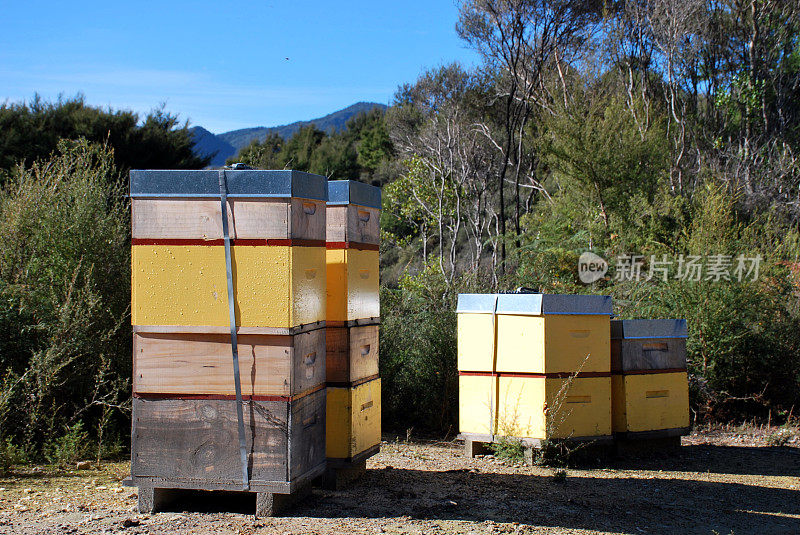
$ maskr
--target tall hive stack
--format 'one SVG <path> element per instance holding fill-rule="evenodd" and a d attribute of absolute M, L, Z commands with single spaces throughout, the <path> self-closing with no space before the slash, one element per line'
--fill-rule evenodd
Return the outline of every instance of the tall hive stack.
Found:
<path fill-rule="evenodd" d="M 612 377 L 613 431 L 619 438 L 665 438 L 679 436 L 688 433 L 689 411 L 686 354 L 687 325 L 685 320 L 667 320 L 616 320 L 611 322 L 611 353 Z"/>
<path fill-rule="evenodd" d="M 611 436 L 611 388 L 609 327 L 611 311 L 611 298 L 603 296 L 521 294 L 461 294 L 458 301 L 458 349 L 460 430 L 471 450 L 471 442 L 492 442 L 497 435 L 520 437 L 535 443 L 543 439 L 604 437 Z"/>
<path fill-rule="evenodd" d="M 232 340 L 228 302 L 228 275 L 232 275 L 243 407 L 248 490 L 258 493 L 259 512 L 269 514 L 276 494 L 292 493 L 325 470 L 325 227 L 327 191 L 325 178 L 296 171 L 240 171 L 211 171 L 132 171 L 132 323 L 134 327 L 134 361 L 131 480 L 140 488 L 140 509 L 156 508 L 160 489 L 240 490 L 244 489 L 231 348 Z M 231 274 L 226 269 L 220 182 L 227 182 L 227 215 L 231 244 Z"/>
<path fill-rule="evenodd" d="M 366 459 L 379 451 L 381 424 L 381 383 L 378 375 L 379 305 L 379 223 L 381 202 L 380 189 L 357 181 L 330 181 L 328 185 L 327 226 L 327 432 L 326 444 L 329 470 L 328 485 L 337 485 L 337 473 L 344 469 L 363 467 Z"/>

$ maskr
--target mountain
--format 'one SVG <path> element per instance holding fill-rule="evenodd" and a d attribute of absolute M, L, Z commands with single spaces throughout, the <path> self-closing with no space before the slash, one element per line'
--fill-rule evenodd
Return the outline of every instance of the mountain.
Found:
<path fill-rule="evenodd" d="M 228 158 L 237 154 L 240 149 L 248 145 L 255 139 L 262 141 L 271 133 L 277 133 L 286 140 L 302 127 L 314 124 L 319 129 L 326 132 L 343 130 L 348 120 L 359 113 L 365 113 L 376 107 L 383 110 L 387 107 L 381 103 L 359 102 L 348 107 L 319 118 L 305 121 L 298 121 L 290 124 L 271 127 L 258 127 L 235 130 L 216 135 L 199 126 L 189 129 L 195 140 L 195 153 L 202 156 L 216 153 L 211 162 L 211 166 L 222 166 Z"/>
<path fill-rule="evenodd" d="M 212 159 L 210 165 L 215 166 L 224 165 L 226 158 L 234 154 L 238 151 L 234 147 L 206 129 L 200 126 L 189 129 L 195 141 L 194 149 L 195 155 L 202 156 L 217 154 Z"/>

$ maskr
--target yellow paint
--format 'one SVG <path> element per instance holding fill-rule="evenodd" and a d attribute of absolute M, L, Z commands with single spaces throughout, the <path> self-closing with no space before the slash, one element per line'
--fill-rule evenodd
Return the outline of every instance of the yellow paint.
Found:
<path fill-rule="evenodd" d="M 498 434 L 505 436 L 511 436 L 535 438 L 545 438 L 545 420 L 543 411 L 545 400 L 545 378 L 529 377 L 525 378 L 513 377 L 500 377 L 499 382 L 499 391 Z"/>
<path fill-rule="evenodd" d="M 348 249 L 329 249 L 327 253 L 327 321 L 348 321 L 376 317 L 380 317 L 379 296 L 379 251 Z"/>
<path fill-rule="evenodd" d="M 326 439 L 326 454 L 328 458 L 346 459 L 363 452 L 380 443 L 381 425 L 381 379 L 375 379 L 354 388 L 345 388 L 331 387 L 327 388 Z"/>
<path fill-rule="evenodd" d="M 459 376 L 459 431 L 465 433 L 488 434 L 495 434 L 496 418 L 496 398 L 497 378 L 490 376 Z"/>
<path fill-rule="evenodd" d="M 493 371 L 493 346 L 494 334 L 492 314 L 466 314 L 462 313 L 457 316 L 458 356 L 458 370 L 467 371 L 484 371 L 489 372 Z"/>
<path fill-rule="evenodd" d="M 325 320 L 326 300 L 326 272 L 325 249 L 320 247 L 291 247 L 292 273 L 292 290 L 291 299 L 293 306 L 289 320 L 292 326 L 302 325 Z M 266 292 L 269 296 L 269 287 Z"/>
<path fill-rule="evenodd" d="M 687 427 L 689 423 L 688 384 L 686 372 L 630 375 L 614 376 L 614 432 L 640 432 Z"/>
<path fill-rule="evenodd" d="M 505 377 L 501 376 L 499 380 L 499 392 L 498 434 L 503 435 L 540 439 L 551 438 L 571 438 L 601 436 L 611 435 L 611 391 L 610 378 L 577 378 L 568 383 L 568 379 L 525 377 Z"/>
<path fill-rule="evenodd" d="M 625 432 L 627 427 L 627 420 L 625 398 L 625 377 L 615 373 L 612 377 L 612 430 L 614 433 Z"/>
<path fill-rule="evenodd" d="M 540 316 L 498 315 L 498 342 L 497 371 L 502 372 L 530 373 L 587 372 L 610 372 L 610 318 L 606 315 L 552 315 Z"/>
<path fill-rule="evenodd" d="M 225 326 L 229 324 L 226 271 L 223 246 L 150 246 L 138 245 L 132 247 L 132 325 Z M 287 328 L 325 320 L 325 248 L 266 246 L 234 246 L 232 250 L 233 278 L 237 325 L 245 327 L 268 327 Z"/>

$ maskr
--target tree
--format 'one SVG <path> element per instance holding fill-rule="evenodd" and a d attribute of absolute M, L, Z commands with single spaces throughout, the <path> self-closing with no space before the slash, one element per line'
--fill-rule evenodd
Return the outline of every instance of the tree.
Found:
<path fill-rule="evenodd" d="M 138 115 L 129 111 L 104 110 L 86 105 L 84 98 L 80 96 L 47 104 L 37 96 L 29 103 L 0 104 L 0 170 L 9 170 L 20 161 L 31 162 L 47 158 L 56 150 L 59 139 L 77 140 L 83 138 L 91 142 L 106 143 L 114 150 L 114 162 L 119 170 L 136 168 L 185 169 L 197 169 L 207 166 L 211 158 L 198 158 L 193 151 L 194 143 L 187 123 L 180 124 L 177 118 L 160 108 L 149 113 L 140 125 Z"/>

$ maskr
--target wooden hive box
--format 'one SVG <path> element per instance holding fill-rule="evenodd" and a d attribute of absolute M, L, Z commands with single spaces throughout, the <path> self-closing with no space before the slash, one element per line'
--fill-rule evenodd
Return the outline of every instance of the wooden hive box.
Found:
<path fill-rule="evenodd" d="M 328 185 L 327 258 L 327 321 L 329 326 L 349 326 L 374 322 L 380 317 L 379 296 L 379 225 L 381 201 L 379 188 L 355 181 L 330 181 Z"/>
<path fill-rule="evenodd" d="M 134 326 L 134 359 L 132 447 L 132 480 L 140 489 L 140 500 L 149 493 L 151 506 L 154 489 L 185 488 L 208 490 L 243 490 L 242 467 L 238 437 L 239 425 L 231 348 L 232 337 L 228 304 L 228 288 L 218 171 L 131 171 L 132 224 L 132 322 Z M 325 470 L 325 225 L 327 189 L 324 177 L 291 171 L 246 171 L 225 171 L 233 285 L 249 491 L 268 494 L 293 492 Z"/>
<path fill-rule="evenodd" d="M 611 433 L 611 388 L 609 328 L 612 300 L 605 296 L 526 294 L 461 294 L 458 303 L 458 349 L 460 429 L 462 433 L 487 437 L 502 435 L 534 439 L 608 437 Z"/>
<path fill-rule="evenodd" d="M 325 227 L 327 190 L 324 177 L 292 171 L 242 171 L 226 171 L 228 187 L 228 216 L 232 248 L 237 326 L 266 328 L 270 334 L 289 334 L 293 327 L 323 322 L 325 318 Z M 132 222 L 132 323 L 137 326 L 229 326 L 227 287 L 217 171 L 131 171 Z"/>
<path fill-rule="evenodd" d="M 327 387 L 327 419 L 326 454 L 330 462 L 337 466 L 343 463 L 358 463 L 378 452 L 381 438 L 381 382 L 378 378 L 350 387 Z"/>
<path fill-rule="evenodd" d="M 379 324 L 353 327 L 335 327 L 326 329 L 326 374 L 328 386 L 342 387 L 353 386 L 378 377 L 379 371 Z"/>
<path fill-rule="evenodd" d="M 686 363 L 686 339 L 688 335 L 686 321 L 682 319 L 660 320 L 616 320 L 611 322 L 612 408 L 614 433 L 629 438 L 654 438 L 688 434 L 689 414 L 688 385 Z"/>

